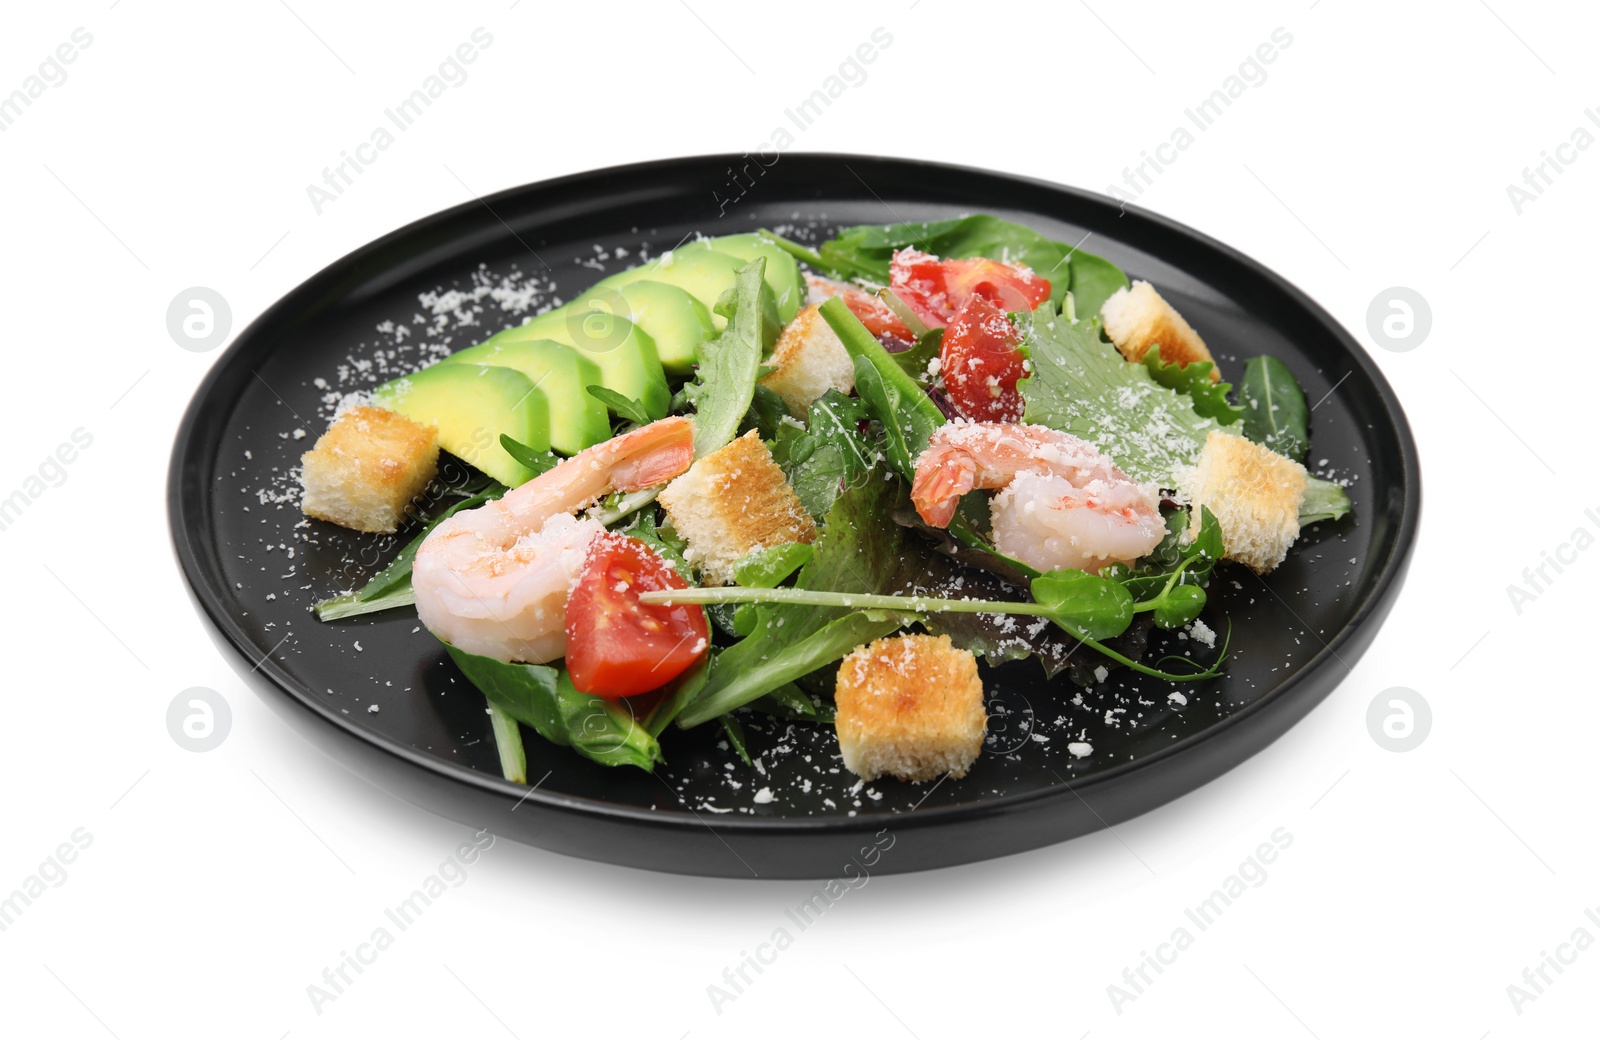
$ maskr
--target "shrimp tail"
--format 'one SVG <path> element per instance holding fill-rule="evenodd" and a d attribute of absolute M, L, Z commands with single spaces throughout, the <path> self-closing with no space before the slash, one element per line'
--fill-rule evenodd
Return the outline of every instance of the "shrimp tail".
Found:
<path fill-rule="evenodd" d="M 976 465 L 973 459 L 963 453 L 941 453 L 932 458 L 926 453 L 918 461 L 911 493 L 912 501 L 921 517 L 932 526 L 946 528 L 953 518 L 962 496 L 973 490 L 976 484 Z"/>
<path fill-rule="evenodd" d="M 670 417 L 651 424 L 625 436 L 640 436 L 640 442 L 627 445 L 629 454 L 617 462 L 611 473 L 612 486 L 618 491 L 629 492 L 653 486 L 674 478 L 687 470 L 694 460 L 694 426 L 690 419 L 683 417 Z"/>

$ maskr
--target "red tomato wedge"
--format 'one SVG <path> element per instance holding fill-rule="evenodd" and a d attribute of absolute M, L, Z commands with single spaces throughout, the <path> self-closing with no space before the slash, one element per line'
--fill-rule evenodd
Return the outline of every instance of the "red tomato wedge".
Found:
<path fill-rule="evenodd" d="M 606 531 L 590 541 L 579 577 L 568 599 L 566 615 L 566 666 L 576 690 L 607 698 L 624 698 L 657 689 L 678 676 L 707 651 L 710 632 L 704 610 L 697 605 L 645 605 L 637 599 L 641 592 L 688 588 L 687 583 L 656 553 L 641 540 Z"/>
<path fill-rule="evenodd" d="M 954 316 L 943 334 L 940 352 L 940 370 L 947 398 L 961 417 L 974 421 L 1014 423 L 1021 420 L 1025 404 L 1016 383 L 1027 374 L 1026 358 L 1019 346 L 1020 334 L 1003 310 L 982 296 L 972 296 Z"/>
<path fill-rule="evenodd" d="M 896 251 L 890 265 L 890 286 L 925 323 L 932 327 L 945 326 L 970 298 L 981 297 L 1002 311 L 1031 311 L 1051 296 L 1051 282 L 1024 269 L 990 259 L 944 259 L 912 249 Z"/>

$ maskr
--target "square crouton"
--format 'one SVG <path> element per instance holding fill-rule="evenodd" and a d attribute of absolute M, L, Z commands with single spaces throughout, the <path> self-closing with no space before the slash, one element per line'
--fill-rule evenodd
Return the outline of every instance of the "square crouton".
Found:
<path fill-rule="evenodd" d="M 972 653 L 954 647 L 948 637 L 914 634 L 881 639 L 855 650 L 842 661 L 836 680 L 836 729 L 845 766 L 867 781 L 886 775 L 915 782 L 934 779 L 946 774 L 963 778 L 980 753 L 986 728 L 982 685 Z"/>
<path fill-rule="evenodd" d="M 1127 288 L 1120 288 L 1105 301 L 1100 311 L 1106 334 L 1128 361 L 1140 363 L 1151 347 L 1158 347 L 1162 361 L 1184 365 L 1200 361 L 1213 362 L 1212 381 L 1221 380 L 1212 355 L 1201 337 L 1173 307 L 1164 300 L 1147 281 L 1137 281 Z"/>
<path fill-rule="evenodd" d="M 848 394 L 854 387 L 853 363 L 842 343 L 819 313 L 816 304 L 803 308 L 780 334 L 769 363 L 774 370 L 761 380 L 762 385 L 777 393 L 791 413 L 803 417 L 812 403 L 832 388 Z"/>
<path fill-rule="evenodd" d="M 1198 534 L 1201 506 L 1209 508 L 1220 524 L 1227 558 L 1241 562 L 1262 575 L 1277 567 L 1299 534 L 1299 513 L 1307 483 L 1307 472 L 1301 464 L 1237 435 L 1212 430 L 1194 467 L 1182 479 L 1182 490 L 1192 505 L 1190 536 Z"/>
<path fill-rule="evenodd" d="M 686 558 L 697 567 L 707 584 L 730 584 L 734 579 L 734 565 L 752 551 L 792 542 L 811 542 L 816 536 L 815 525 L 757 431 L 753 430 L 702 458 L 664 489 L 658 499 L 676 530 L 687 542 Z"/>
<path fill-rule="evenodd" d="M 367 533 L 393 533 L 402 521 L 406 505 L 420 494 L 435 474 L 439 449 L 436 431 L 386 409 L 362 406 L 345 411 L 302 457 L 303 511 L 309 516 Z"/>

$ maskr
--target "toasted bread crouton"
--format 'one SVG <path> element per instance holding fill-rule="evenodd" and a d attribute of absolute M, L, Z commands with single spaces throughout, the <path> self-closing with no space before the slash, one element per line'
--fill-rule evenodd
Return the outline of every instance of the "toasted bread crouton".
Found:
<path fill-rule="evenodd" d="M 684 556 L 697 567 L 706 583 L 727 584 L 734 580 L 734 564 L 752 551 L 792 542 L 811 542 L 816 536 L 816 527 L 756 430 L 752 431 L 698 460 L 664 489 L 658 499 L 678 533 L 689 543 Z"/>
<path fill-rule="evenodd" d="M 309 516 L 367 533 L 392 533 L 400 526 L 406 505 L 422 491 L 435 474 L 439 449 L 436 431 L 386 409 L 362 406 L 345 411 L 302 457 L 303 511 Z"/>
<path fill-rule="evenodd" d="M 986 727 L 982 685 L 973 654 L 953 646 L 949 637 L 914 634 L 881 639 L 855 650 L 841 662 L 836 681 L 836 729 L 845 766 L 867 781 L 886 775 L 910 781 L 927 781 L 947 774 L 962 778 L 980 754 Z"/>
<path fill-rule="evenodd" d="M 1147 281 L 1135 281 L 1130 288 L 1120 288 L 1105 301 L 1100 311 L 1106 334 L 1128 361 L 1141 363 L 1152 346 L 1158 347 L 1163 361 L 1183 365 L 1201 361 L 1213 363 L 1211 381 L 1221 380 L 1211 353 L 1200 336 L 1171 305 L 1166 302 Z"/>
<path fill-rule="evenodd" d="M 1307 483 L 1306 469 L 1298 463 L 1237 435 L 1212 430 L 1195 466 L 1182 478 L 1182 490 L 1193 506 L 1189 531 L 1191 538 L 1198 534 L 1202 506 L 1211 509 L 1221 528 L 1227 558 L 1243 563 L 1262 575 L 1277 567 L 1299 534 L 1299 513 Z"/>
<path fill-rule="evenodd" d="M 811 404 L 831 388 L 848 394 L 854 387 L 852 360 L 841 342 L 818 312 L 816 304 L 803 308 L 780 334 L 770 360 L 773 371 L 761 380 L 761 384 L 779 395 L 791 413 L 803 417 Z"/>

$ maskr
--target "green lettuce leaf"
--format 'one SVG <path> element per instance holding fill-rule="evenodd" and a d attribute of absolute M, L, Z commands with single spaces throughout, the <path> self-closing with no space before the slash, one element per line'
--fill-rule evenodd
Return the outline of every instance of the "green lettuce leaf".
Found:
<path fill-rule="evenodd" d="M 1194 463 L 1210 431 L 1222 428 L 1216 420 L 1197 413 L 1193 398 L 1157 383 L 1146 366 L 1130 363 L 1100 336 L 1099 322 L 1088 319 L 1075 322 L 1044 308 L 1021 318 L 1025 342 L 1032 360 L 1031 375 L 1017 384 L 1026 404 L 1024 421 L 1072 433 L 1110 455 L 1134 480 L 1175 489 L 1180 472 Z"/>
<path fill-rule="evenodd" d="M 1302 527 L 1325 520 L 1338 520 L 1350 512 L 1353 507 L 1344 488 L 1334 482 L 1315 476 L 1309 476 L 1305 494 L 1300 509 L 1299 522 Z"/>
<path fill-rule="evenodd" d="M 765 257 L 758 257 L 739 270 L 735 284 L 718 302 L 716 311 L 729 319 L 721 334 L 701 346 L 696 379 L 686 387 L 686 400 L 695 407 L 695 457 L 702 457 L 732 441 L 754 400 L 762 363 L 776 340 L 780 328 L 774 296 L 764 281 Z"/>
<path fill-rule="evenodd" d="M 1246 410 L 1229 402 L 1227 395 L 1232 388 L 1229 383 L 1210 378 L 1215 366 L 1213 362 L 1201 361 L 1185 364 L 1163 361 L 1159 349 L 1150 349 L 1145 356 L 1144 363 L 1154 380 L 1163 386 L 1189 396 L 1198 415 L 1215 420 L 1223 426 L 1238 423 Z"/>
<path fill-rule="evenodd" d="M 817 255 L 823 267 L 847 277 L 860 277 L 882 284 L 888 284 L 890 259 L 897 249 L 914 248 L 945 258 L 984 257 L 1024 266 L 1051 282 L 1051 302 L 1059 307 L 1069 289 L 1074 292 L 1079 314 L 1095 314 L 1106 297 L 1129 282 L 1121 270 L 1107 260 L 1046 238 L 1028 227 L 984 214 L 944 220 L 850 227 L 818 246 Z"/>

